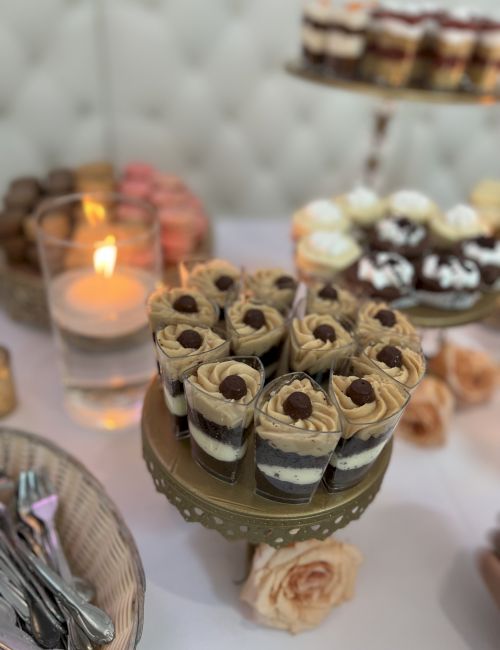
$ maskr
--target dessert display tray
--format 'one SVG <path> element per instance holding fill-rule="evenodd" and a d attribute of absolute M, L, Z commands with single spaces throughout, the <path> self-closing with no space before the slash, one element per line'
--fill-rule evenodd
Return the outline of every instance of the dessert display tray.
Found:
<path fill-rule="evenodd" d="M 492 315 L 499 308 L 500 296 L 497 292 L 493 294 L 484 294 L 474 306 L 469 309 L 459 310 L 454 311 L 450 310 L 443 310 L 431 307 L 421 305 L 402 310 L 411 320 L 415 326 L 423 328 L 429 328 L 442 329 L 456 327 L 482 321 Z"/>
<path fill-rule="evenodd" d="M 159 381 L 156 377 L 148 389 L 143 406 L 142 425 L 143 455 L 156 486 L 178 510 L 186 521 L 199 523 L 207 528 L 216 530 L 228 540 L 247 540 L 250 544 L 266 543 L 276 548 L 307 539 L 326 539 L 335 531 L 360 517 L 376 496 L 380 488 L 391 457 L 392 443 L 387 444 L 379 458 L 363 481 L 351 489 L 331 495 L 321 485 L 310 504 L 293 505 L 274 502 L 254 494 L 254 464 L 251 449 L 247 455 L 239 482 L 234 485 L 228 485 L 214 478 L 202 469 L 192 460 L 189 440 L 177 440 L 174 435 L 172 418 L 165 405 Z"/>
<path fill-rule="evenodd" d="M 500 102 L 500 93 L 483 93 L 461 89 L 454 91 L 437 90 L 414 87 L 395 88 L 362 80 L 336 76 L 332 71 L 327 74 L 310 66 L 297 62 L 290 62 L 285 66 L 288 73 L 301 79 L 339 89 L 377 97 L 382 99 L 443 104 L 479 104 L 486 105 Z"/>

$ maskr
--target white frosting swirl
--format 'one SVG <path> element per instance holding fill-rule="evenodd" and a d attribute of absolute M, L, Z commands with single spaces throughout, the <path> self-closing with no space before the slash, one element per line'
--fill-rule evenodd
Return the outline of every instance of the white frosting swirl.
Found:
<path fill-rule="evenodd" d="M 454 227 L 461 229 L 467 229 L 479 223 L 479 216 L 476 210 L 469 205 L 459 204 L 445 213 L 444 218 L 447 223 Z"/>
<path fill-rule="evenodd" d="M 447 256 L 446 263 L 442 264 L 439 255 L 434 254 L 430 254 L 423 260 L 422 271 L 424 277 L 438 281 L 440 286 L 444 289 L 474 289 L 478 287 L 480 282 L 480 272 L 475 262 L 468 260 L 462 260 L 453 256 Z"/>
<path fill-rule="evenodd" d="M 369 282 L 378 290 L 388 287 L 407 287 L 411 286 L 414 276 L 414 267 L 410 262 L 398 254 L 387 252 L 380 252 L 372 255 L 363 257 L 359 262 L 358 271 L 358 276 L 360 280 Z"/>
<path fill-rule="evenodd" d="M 378 238 L 382 241 L 387 241 L 400 246 L 418 246 L 425 238 L 426 234 L 426 230 L 423 226 L 408 227 L 400 224 L 397 219 L 390 218 L 383 220 L 376 225 L 376 230 Z"/>
<path fill-rule="evenodd" d="M 412 218 L 419 218 L 424 219 L 429 216 L 433 209 L 433 205 L 430 199 L 422 193 L 411 190 L 402 190 L 392 195 L 389 199 L 389 208 L 391 213 L 397 216 L 406 216 Z"/>
<path fill-rule="evenodd" d="M 357 210 L 362 210 L 371 208 L 379 203 L 380 199 L 376 192 L 364 186 L 359 186 L 347 194 L 347 200 L 350 208 Z"/>
<path fill-rule="evenodd" d="M 482 266 L 496 266 L 500 267 L 500 240 L 497 240 L 493 248 L 482 246 L 477 241 L 471 241 L 464 244 L 463 249 L 465 256 L 477 262 Z"/>

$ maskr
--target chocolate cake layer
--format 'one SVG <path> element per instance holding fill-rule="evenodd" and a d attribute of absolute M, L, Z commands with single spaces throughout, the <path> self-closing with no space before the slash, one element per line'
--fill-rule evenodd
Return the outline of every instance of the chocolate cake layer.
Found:
<path fill-rule="evenodd" d="M 225 445 L 229 445 L 238 450 L 247 439 L 252 429 L 252 424 L 243 432 L 239 429 L 234 429 L 215 423 L 204 416 L 199 411 L 193 410 L 188 404 L 188 416 L 191 423 L 204 434 Z"/>
<path fill-rule="evenodd" d="M 175 426 L 175 434 L 177 439 L 185 438 L 189 436 L 189 431 L 188 420 L 187 416 L 179 416 L 173 415 Z"/>
<path fill-rule="evenodd" d="M 299 484 L 281 480 L 278 478 L 264 474 L 257 466 L 255 474 L 257 494 L 267 497 L 272 497 L 273 500 L 285 502 L 307 503 L 310 499 L 316 485 L 320 479 L 312 484 Z"/>
<path fill-rule="evenodd" d="M 238 460 L 226 462 L 216 459 L 205 452 L 196 441 L 195 438 L 191 437 L 191 452 L 194 459 L 202 468 L 217 478 L 229 483 L 233 483 L 236 481 L 239 464 Z"/>
<path fill-rule="evenodd" d="M 267 440 L 262 438 L 256 434 L 256 460 L 257 464 L 264 464 L 270 466 L 281 466 L 289 468 L 301 469 L 308 468 L 320 468 L 324 467 L 328 460 L 328 456 L 324 456 L 302 455 L 291 452 L 284 452 L 274 446 Z"/>

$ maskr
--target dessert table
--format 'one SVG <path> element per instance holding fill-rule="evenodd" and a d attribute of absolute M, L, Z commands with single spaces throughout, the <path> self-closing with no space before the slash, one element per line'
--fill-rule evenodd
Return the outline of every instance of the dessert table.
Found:
<path fill-rule="evenodd" d="M 62 389 L 54 362 L 52 342 L 48 334 L 14 323 L 0 312 L 0 343 L 10 347 L 19 397 L 19 408 L 1 423 L 42 434 L 75 455 L 102 481 L 122 512 L 137 541 L 147 576 L 145 624 L 141 650 L 169 647 L 178 650 L 200 647 L 217 650 L 227 647 L 299 650 L 312 646 L 370 650 L 407 649 L 499 650 L 500 616 L 492 604 L 475 568 L 475 553 L 500 514 L 500 393 L 490 405 L 462 411 L 454 420 L 448 446 L 436 451 L 416 448 L 398 440 L 381 493 L 360 521 L 351 524 L 337 536 L 358 545 L 364 556 L 355 599 L 334 612 L 322 627 L 298 637 L 254 626 L 238 599 L 241 579 L 245 571 L 244 544 L 227 542 L 215 532 L 185 522 L 161 495 L 157 494 L 141 456 L 140 428 L 124 433 L 106 434 L 83 429 L 72 423 L 62 409 Z M 216 222 L 216 254 L 250 267 L 273 265 L 292 266 L 287 220 L 249 220 Z M 476 325 L 454 331 L 452 337 L 484 347 L 500 359 L 500 333 Z"/>

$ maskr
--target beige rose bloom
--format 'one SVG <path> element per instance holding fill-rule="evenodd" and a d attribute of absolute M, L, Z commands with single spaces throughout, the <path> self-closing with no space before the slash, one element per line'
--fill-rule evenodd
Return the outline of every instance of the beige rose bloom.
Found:
<path fill-rule="evenodd" d="M 492 398 L 497 382 L 497 368 L 495 364 L 487 354 L 476 350 L 464 348 L 447 341 L 442 347 L 438 354 L 430 361 L 429 369 L 447 383 L 456 397 L 459 404 L 473 405 L 487 402 Z"/>
<path fill-rule="evenodd" d="M 258 546 L 255 553 L 250 574 L 242 590 L 241 599 L 252 607 L 257 622 L 268 626 L 286 630 L 294 634 L 316 627 L 326 618 L 332 608 L 339 605 L 353 597 L 358 568 L 362 561 L 362 556 L 356 547 L 331 538 L 324 541 L 312 540 L 296 543 L 278 550 L 264 544 Z"/>
<path fill-rule="evenodd" d="M 431 447 L 443 446 L 446 442 L 446 437 L 450 420 L 454 410 L 454 398 L 447 385 L 438 377 L 426 376 L 422 381 L 413 394 L 408 406 L 401 419 L 396 434 L 415 444 L 422 446 Z"/>

